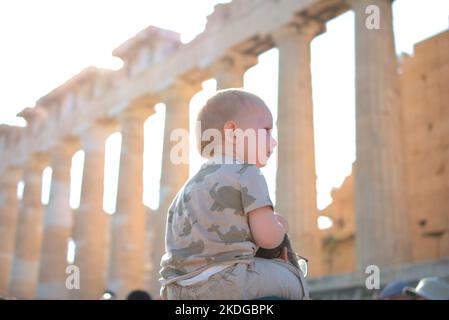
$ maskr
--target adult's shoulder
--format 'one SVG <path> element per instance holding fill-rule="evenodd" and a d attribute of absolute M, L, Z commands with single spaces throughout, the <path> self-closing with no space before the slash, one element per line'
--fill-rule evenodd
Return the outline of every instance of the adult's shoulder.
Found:
<path fill-rule="evenodd" d="M 239 164 L 237 173 L 238 173 L 240 177 L 250 176 L 257 175 L 262 175 L 262 171 L 254 164 Z"/>

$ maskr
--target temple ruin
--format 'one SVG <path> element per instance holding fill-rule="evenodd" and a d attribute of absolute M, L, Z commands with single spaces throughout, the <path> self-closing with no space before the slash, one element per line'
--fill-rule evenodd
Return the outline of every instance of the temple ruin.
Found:
<path fill-rule="evenodd" d="M 324 298 L 364 298 L 371 294 L 364 286 L 366 266 L 376 265 L 381 268 L 381 284 L 400 278 L 415 279 L 429 275 L 449 277 L 449 51 L 449 31 L 443 32 L 416 45 L 414 56 L 398 58 L 395 52 L 391 0 L 235 0 L 230 3 L 217 5 L 208 19 L 205 31 L 188 43 L 181 43 L 179 34 L 152 26 L 142 31 L 113 51 L 113 55 L 122 59 L 125 66 L 116 71 L 88 67 L 17 115 L 26 119 L 27 127 L 0 125 L 0 296 L 12 296 L 22 299 L 98 299 L 105 290 L 112 290 L 122 299 L 133 289 L 143 288 L 158 296 L 159 263 L 164 247 L 165 213 L 172 198 L 189 176 L 188 165 L 170 163 L 169 152 L 174 143 L 169 138 L 170 131 L 177 128 L 189 129 L 189 101 L 200 89 L 203 81 L 213 78 L 217 79 L 217 88 L 242 87 L 244 71 L 258 63 L 258 55 L 274 47 L 279 49 L 278 167 L 276 185 L 277 210 L 290 221 L 292 241 L 299 252 L 310 259 L 310 288 L 313 296 Z M 355 12 L 356 118 L 356 141 L 357 159 L 352 173 L 338 190 L 333 190 L 333 204 L 320 212 L 316 205 L 316 180 L 314 151 L 313 109 L 310 58 L 310 42 L 325 31 L 325 22 L 349 11 Z M 160 207 L 156 212 L 144 206 L 141 199 L 143 162 L 143 122 L 155 112 L 154 106 L 161 101 L 166 105 L 161 185 Z M 105 139 L 116 130 L 122 133 L 122 144 L 116 213 L 110 216 L 103 211 L 103 195 Z M 80 208 L 72 210 L 69 205 L 71 156 L 79 149 L 85 150 L 85 158 Z M 67 243 L 70 237 L 76 242 L 75 264 L 81 272 L 79 291 L 66 289 Z M 369 3 L 378 6 L 382 17 L 380 29 L 367 29 L 365 8 Z M 42 170 L 50 164 L 53 172 L 48 206 L 41 203 Z M 328 216 L 335 222 L 330 229 L 319 230 L 316 221 L 319 213 Z M 22 201 L 17 199 L 17 185 L 23 179 L 25 187 Z M 282 142 L 296 136 L 297 143 L 288 147 Z"/>

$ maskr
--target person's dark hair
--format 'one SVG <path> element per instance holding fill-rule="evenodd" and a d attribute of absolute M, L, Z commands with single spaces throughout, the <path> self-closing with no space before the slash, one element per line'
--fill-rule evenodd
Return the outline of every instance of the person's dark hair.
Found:
<path fill-rule="evenodd" d="M 143 290 L 133 290 L 133 291 L 129 293 L 126 299 L 129 300 L 152 300 L 151 295 L 145 291 Z"/>

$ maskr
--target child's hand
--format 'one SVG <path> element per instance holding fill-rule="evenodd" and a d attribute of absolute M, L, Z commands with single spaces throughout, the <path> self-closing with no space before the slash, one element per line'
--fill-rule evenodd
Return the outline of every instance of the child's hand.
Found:
<path fill-rule="evenodd" d="M 288 250 L 287 247 L 284 247 L 281 252 L 281 254 L 280 258 L 284 260 L 285 262 L 289 262 L 288 254 Z"/>

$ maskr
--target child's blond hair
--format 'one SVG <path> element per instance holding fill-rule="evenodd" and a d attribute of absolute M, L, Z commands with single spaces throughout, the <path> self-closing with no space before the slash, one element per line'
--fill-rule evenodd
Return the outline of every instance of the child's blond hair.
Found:
<path fill-rule="evenodd" d="M 213 142 L 213 137 L 210 139 L 203 139 L 203 133 L 209 129 L 215 129 L 224 134 L 223 130 L 224 124 L 228 121 L 232 120 L 236 121 L 244 116 L 249 115 L 249 107 L 256 105 L 262 105 L 266 106 L 265 102 L 258 96 L 242 89 L 230 88 L 231 89 L 218 90 L 213 96 L 207 100 L 206 104 L 201 109 L 197 118 L 197 122 L 200 126 L 200 129 L 197 133 L 197 145 L 200 152 L 203 156 L 209 157 L 211 155 L 203 155 L 203 152 L 206 146 Z"/>

